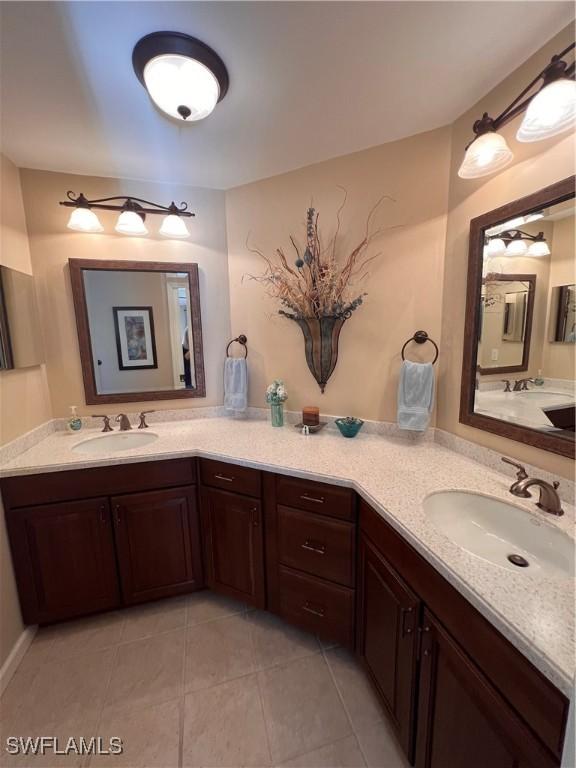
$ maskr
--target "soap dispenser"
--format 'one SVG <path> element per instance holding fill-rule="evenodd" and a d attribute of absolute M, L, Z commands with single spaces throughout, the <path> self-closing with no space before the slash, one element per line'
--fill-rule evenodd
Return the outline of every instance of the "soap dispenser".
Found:
<path fill-rule="evenodd" d="M 543 386 L 545 382 L 543 378 L 542 377 L 542 371 L 540 368 L 537 373 L 537 377 L 534 380 L 534 384 L 537 386 Z"/>
<path fill-rule="evenodd" d="M 68 430 L 71 432 L 79 432 L 82 428 L 82 422 L 81 418 L 77 415 L 77 406 L 70 406 L 70 410 L 71 414 L 67 424 Z"/>

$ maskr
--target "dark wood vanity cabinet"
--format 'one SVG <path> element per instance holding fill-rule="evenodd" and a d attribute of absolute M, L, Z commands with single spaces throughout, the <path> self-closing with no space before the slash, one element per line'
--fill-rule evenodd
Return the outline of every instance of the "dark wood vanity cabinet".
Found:
<path fill-rule="evenodd" d="M 261 473 L 257 470 L 236 466 L 213 460 L 200 459 L 202 525 L 207 584 L 213 590 L 232 597 L 259 608 L 264 608 L 266 603 L 264 568 L 264 527 L 260 497 Z"/>
<path fill-rule="evenodd" d="M 192 591 L 203 585 L 199 522 L 195 487 L 162 490 L 112 497 L 111 503 L 118 557 L 118 564 L 124 603 L 131 604 Z"/>
<path fill-rule="evenodd" d="M 25 623 L 42 623 L 117 607 L 120 602 L 111 518 L 108 498 L 79 500 L 20 508 L 12 517 L 9 526 L 14 565 L 19 589 L 23 615 Z"/>
<path fill-rule="evenodd" d="M 414 735 L 417 680 L 417 658 L 421 601 L 391 567 L 367 538 L 362 537 L 360 542 L 359 563 L 358 629 L 357 650 L 396 731 L 397 737 L 407 755 L 412 756 Z"/>
<path fill-rule="evenodd" d="M 189 592 L 204 586 L 196 496 L 194 460 L 177 460 L 148 462 L 144 472 L 141 464 L 135 464 L 35 475 L 32 481 L 27 477 L 6 478 L 1 484 L 14 566 L 24 622 L 28 624 L 44 624 L 156 598 Z"/>
<path fill-rule="evenodd" d="M 361 500 L 358 593 L 357 643 L 358 652 L 406 755 L 419 768 L 551 768 L 559 765 L 568 710 L 568 700 L 458 592 L 379 515 Z"/>

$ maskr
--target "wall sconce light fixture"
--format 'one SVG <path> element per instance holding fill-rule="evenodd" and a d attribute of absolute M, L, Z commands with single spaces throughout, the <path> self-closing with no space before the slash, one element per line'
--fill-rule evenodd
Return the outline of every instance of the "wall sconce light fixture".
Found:
<path fill-rule="evenodd" d="M 183 219 L 187 217 L 192 217 L 196 215 L 188 210 L 187 203 L 183 202 L 178 207 L 173 201 L 168 207 L 135 197 L 118 196 L 89 200 L 81 193 L 77 196 L 71 191 L 67 191 L 67 201 L 61 201 L 60 205 L 73 208 L 67 227 L 80 232 L 94 233 L 105 231 L 94 210 L 95 209 L 120 212 L 115 228 L 118 233 L 123 234 L 141 236 L 149 234 L 145 224 L 147 214 L 165 215 L 159 231 L 161 235 L 171 238 L 186 238 L 191 236 Z"/>
<path fill-rule="evenodd" d="M 543 231 L 534 236 L 520 230 L 509 230 L 501 232 L 496 235 L 486 238 L 484 249 L 484 256 L 489 259 L 503 256 L 510 257 L 526 256 L 533 257 L 544 257 L 550 255 L 551 251 L 545 239 Z"/>
<path fill-rule="evenodd" d="M 576 83 L 574 79 L 575 63 L 568 64 L 562 59 L 576 47 L 574 42 L 557 55 L 553 56 L 549 64 L 524 89 L 501 114 L 494 119 L 486 113 L 474 123 L 473 130 L 475 138 L 467 145 L 463 161 L 458 172 L 459 177 L 466 179 L 477 178 L 488 175 L 507 166 L 513 160 L 513 154 L 504 137 L 497 131 L 524 111 L 526 113 L 515 137 L 521 142 L 534 142 L 552 137 L 571 128 L 574 124 L 576 116 Z M 528 95 L 541 80 L 538 92 Z"/>
<path fill-rule="evenodd" d="M 143 37 L 134 48 L 132 58 L 135 73 L 157 107 L 174 119 L 181 121 L 192 122 L 204 119 L 212 112 L 218 102 L 224 98 L 229 86 L 229 78 L 227 70 L 221 58 L 209 47 L 199 40 L 183 33 L 173 32 L 156 32 Z"/>

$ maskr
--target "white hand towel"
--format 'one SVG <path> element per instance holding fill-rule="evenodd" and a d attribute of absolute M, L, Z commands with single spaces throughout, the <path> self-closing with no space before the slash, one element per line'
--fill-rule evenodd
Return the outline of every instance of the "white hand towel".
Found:
<path fill-rule="evenodd" d="M 401 430 L 423 431 L 427 429 L 434 401 L 435 381 L 433 365 L 429 363 L 417 363 L 404 360 L 400 373 L 398 392 L 398 425 Z"/>
<path fill-rule="evenodd" d="M 247 374 L 247 366 L 245 358 L 237 358 L 227 357 L 225 361 L 224 376 L 224 404 L 225 408 L 228 412 L 241 413 L 246 411 L 247 405 L 247 393 L 248 389 Z"/>

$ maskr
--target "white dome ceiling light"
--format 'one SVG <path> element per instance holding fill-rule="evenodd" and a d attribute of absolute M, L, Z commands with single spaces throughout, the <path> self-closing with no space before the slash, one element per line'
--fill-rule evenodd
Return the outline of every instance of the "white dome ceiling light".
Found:
<path fill-rule="evenodd" d="M 133 67 L 137 77 L 148 92 L 151 99 L 159 109 L 172 118 L 181 122 L 195 122 L 207 117 L 225 96 L 229 86 L 229 78 L 227 70 L 221 58 L 208 46 L 195 38 L 179 32 L 156 32 L 143 37 L 134 48 L 132 56 Z"/>
<path fill-rule="evenodd" d="M 568 64 L 561 58 L 574 51 L 576 44 L 572 43 L 562 51 L 553 57 L 550 62 L 520 93 L 502 113 L 495 118 L 491 118 L 486 112 L 473 125 L 474 139 L 467 145 L 464 158 L 457 175 L 465 179 L 476 178 L 488 175 L 507 166 L 513 160 L 513 154 L 507 145 L 503 136 L 498 133 L 499 129 L 525 111 L 524 117 L 516 136 L 519 142 L 533 142 L 547 139 L 573 128 L 576 122 L 576 102 L 575 63 Z M 533 93 L 540 80 L 539 90 Z"/>

